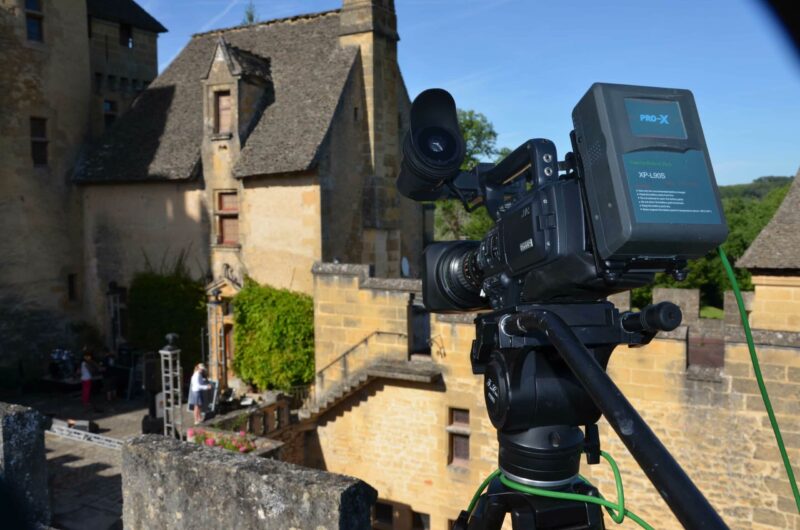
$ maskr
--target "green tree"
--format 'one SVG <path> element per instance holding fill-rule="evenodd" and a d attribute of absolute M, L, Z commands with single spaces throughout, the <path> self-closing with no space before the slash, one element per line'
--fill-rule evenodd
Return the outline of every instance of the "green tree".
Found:
<path fill-rule="evenodd" d="M 790 186 L 786 181 L 773 181 L 777 184 L 768 191 L 764 189 L 764 182 L 757 178 L 750 189 L 746 185 L 724 186 L 720 187 L 723 206 L 729 229 L 728 239 L 722 245 L 732 264 L 740 258 L 770 220 L 780 205 Z M 632 290 L 632 305 L 640 308 L 650 303 L 652 296 L 652 287 L 665 287 L 696 288 L 700 290 L 701 306 L 723 307 L 724 293 L 730 287 L 717 252 L 714 250 L 705 256 L 688 264 L 689 273 L 685 281 L 677 282 L 665 274 L 657 274 L 654 285 Z M 750 272 L 743 269 L 735 269 L 737 280 L 744 291 L 753 289 Z M 735 188 L 732 193 L 728 188 Z"/>
<path fill-rule="evenodd" d="M 234 299 L 234 329 L 235 351 L 233 366 L 236 374 L 245 381 L 254 383 L 261 389 L 274 388 L 288 390 L 291 386 L 309 383 L 314 376 L 314 348 L 313 303 L 310 296 L 303 294 L 259 284 L 248 277 L 243 287 Z"/>
<path fill-rule="evenodd" d="M 496 149 L 497 134 L 492 124 L 484 114 L 471 110 L 458 109 L 457 113 L 459 124 L 465 143 L 465 157 L 460 169 L 467 171 L 472 169 L 480 162 L 490 160 L 499 160 L 510 152 L 509 148 Z M 442 200 L 436 202 L 435 225 L 435 238 L 439 240 L 458 239 L 462 238 L 471 239 L 480 239 L 493 223 L 486 210 L 482 207 L 471 213 L 466 212 L 462 204 L 457 200 Z"/>
<path fill-rule="evenodd" d="M 253 0 L 250 0 L 247 6 L 246 5 L 242 25 L 250 25 L 254 24 L 258 22 L 258 18 L 255 6 Z"/>

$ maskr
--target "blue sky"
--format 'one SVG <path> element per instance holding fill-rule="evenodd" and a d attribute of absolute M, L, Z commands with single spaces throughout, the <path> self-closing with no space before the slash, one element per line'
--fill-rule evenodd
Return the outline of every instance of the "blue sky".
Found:
<path fill-rule="evenodd" d="M 669 0 L 631 1 L 436 0 L 396 0 L 400 37 L 398 58 L 411 98 L 428 87 L 443 87 L 452 93 L 460 107 L 485 113 L 499 134 L 498 146 L 514 147 L 529 138 L 542 137 L 555 141 L 561 157 L 568 150 L 572 108 L 593 82 L 600 81 L 691 89 L 695 96 L 719 184 L 742 183 L 764 175 L 794 175 L 800 167 L 800 62 L 770 13 L 755 0 Z M 247 0 L 139 0 L 140 4 L 170 30 L 159 38 L 160 70 L 166 67 L 194 33 L 240 24 Z M 260 20 L 339 8 L 342 0 L 254 0 Z"/>

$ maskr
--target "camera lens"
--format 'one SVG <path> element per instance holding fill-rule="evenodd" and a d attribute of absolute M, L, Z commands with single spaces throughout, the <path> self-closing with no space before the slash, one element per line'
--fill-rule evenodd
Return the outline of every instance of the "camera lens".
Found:
<path fill-rule="evenodd" d="M 429 162 L 440 164 L 448 162 L 452 158 L 455 153 L 455 147 L 449 134 L 443 129 L 439 127 L 429 127 L 420 132 L 417 144 L 420 146 L 421 154 L 429 160 Z"/>

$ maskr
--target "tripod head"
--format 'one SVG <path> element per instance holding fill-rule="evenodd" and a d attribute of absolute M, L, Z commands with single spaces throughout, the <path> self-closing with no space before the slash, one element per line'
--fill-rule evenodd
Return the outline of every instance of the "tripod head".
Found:
<path fill-rule="evenodd" d="M 650 306 L 640 313 L 621 313 L 609 302 L 588 303 L 520 305 L 501 311 L 480 315 L 476 320 L 476 335 L 471 354 L 473 373 L 484 375 L 484 396 L 489 416 L 498 433 L 500 449 L 499 462 L 501 470 L 509 477 L 522 483 L 542 487 L 555 487 L 571 482 L 578 473 L 580 456 L 588 442 L 590 463 L 599 461 L 599 443 L 594 425 L 602 413 L 555 348 L 545 332 L 525 329 L 518 317 L 537 310 L 546 310 L 559 316 L 574 332 L 591 353 L 594 360 L 605 370 L 612 351 L 618 344 L 639 345 L 648 343 L 658 330 L 673 330 L 681 321 L 680 308 L 668 302 Z M 585 433 L 581 431 L 580 426 L 586 426 Z"/>
<path fill-rule="evenodd" d="M 462 512 L 454 528 L 474 530 L 499 528 L 506 513 L 511 513 L 514 528 L 590 530 L 604 528 L 597 504 L 537 497 L 518 492 L 521 487 L 532 486 L 544 491 L 597 496 L 597 491 L 578 477 L 580 454 L 586 452 L 589 465 L 599 461 L 600 444 L 595 423 L 602 413 L 682 524 L 693 529 L 727 528 L 716 512 L 605 372 L 611 352 L 619 344 L 636 346 L 648 343 L 658 331 L 670 331 L 680 325 L 681 315 L 678 307 L 668 302 L 650 306 L 640 313 L 620 313 L 610 302 L 567 304 L 533 304 L 517 306 L 510 310 L 480 315 L 476 320 L 477 331 L 471 354 L 473 371 L 484 375 L 484 394 L 491 421 L 498 431 L 500 476 L 494 478 L 472 513 Z"/>

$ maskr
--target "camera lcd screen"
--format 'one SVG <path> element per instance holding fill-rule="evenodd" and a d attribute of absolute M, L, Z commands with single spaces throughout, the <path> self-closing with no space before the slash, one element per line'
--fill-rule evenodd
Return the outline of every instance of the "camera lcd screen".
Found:
<path fill-rule="evenodd" d="M 625 98 L 625 105 L 632 134 L 639 137 L 673 138 L 686 140 L 687 136 L 678 102 L 672 101 L 631 98 Z"/>

